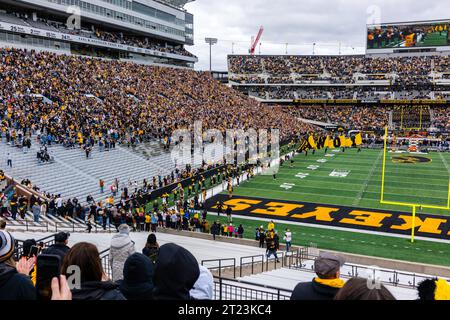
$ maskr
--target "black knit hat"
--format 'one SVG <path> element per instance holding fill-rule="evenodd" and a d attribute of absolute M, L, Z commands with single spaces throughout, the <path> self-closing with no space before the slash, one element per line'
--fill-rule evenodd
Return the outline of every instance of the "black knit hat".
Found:
<path fill-rule="evenodd" d="M 147 243 L 150 244 L 154 244 L 152 245 L 156 244 L 157 240 L 155 234 L 153 234 L 153 233 L 149 235 L 147 239 Z"/>

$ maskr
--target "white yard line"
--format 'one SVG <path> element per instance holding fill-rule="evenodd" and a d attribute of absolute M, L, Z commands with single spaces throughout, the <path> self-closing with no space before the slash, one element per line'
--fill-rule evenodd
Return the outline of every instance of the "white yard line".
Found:
<path fill-rule="evenodd" d="M 305 223 L 286 220 L 282 220 L 274 218 L 253 217 L 242 215 L 238 213 L 233 213 L 232 216 L 238 218 L 246 220 L 263 221 L 269 222 L 274 221 L 275 223 L 308 227 L 320 229 L 326 229 L 336 231 L 343 231 L 353 233 L 367 234 L 372 235 L 385 236 L 393 238 L 411 239 L 411 235 L 406 235 L 394 233 L 374 231 L 358 229 L 324 225 L 309 223 Z M 415 236 L 415 240 L 421 240 L 429 242 L 433 242 L 444 243 L 450 244 L 450 240 L 435 238 L 429 238 L 425 237 Z M 212 217 L 217 216 L 217 212 L 208 211 L 208 216 Z M 226 214 L 222 214 L 222 216 L 226 216 Z"/>
<path fill-rule="evenodd" d="M 383 150 L 381 150 L 377 158 L 367 176 L 363 185 L 355 198 L 354 203 L 353 201 L 353 206 L 358 206 L 362 198 L 368 187 L 369 182 L 371 179 L 378 165 L 378 163 L 380 159 L 383 154 Z"/>
<path fill-rule="evenodd" d="M 450 167 L 444 157 L 440 151 L 439 154 L 439 155 L 441 159 L 444 164 L 444 165 L 450 175 Z"/>

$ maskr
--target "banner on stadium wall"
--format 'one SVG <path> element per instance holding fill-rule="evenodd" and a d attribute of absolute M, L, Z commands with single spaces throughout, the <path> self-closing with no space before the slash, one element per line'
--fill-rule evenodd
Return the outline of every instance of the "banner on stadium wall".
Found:
<path fill-rule="evenodd" d="M 306 139 L 306 137 L 301 140 L 298 150 L 300 152 L 311 150 L 318 150 L 326 148 L 330 148 L 330 149 L 343 147 L 347 148 L 360 146 L 362 143 L 362 135 L 360 132 L 355 135 L 347 138 L 344 134 L 335 137 L 328 135 L 324 135 L 316 137 L 311 133 Z"/>
<path fill-rule="evenodd" d="M 121 50 L 155 56 L 160 57 L 170 58 L 192 62 L 198 62 L 197 58 L 180 55 L 142 48 L 116 43 L 74 35 L 56 32 L 24 26 L 12 24 L 4 22 L 0 22 L 0 30 L 23 34 L 65 41 L 99 46 L 108 48 Z"/>
<path fill-rule="evenodd" d="M 369 209 L 365 209 L 335 205 L 268 199 L 253 197 L 235 196 L 230 199 L 226 194 L 220 194 L 206 201 L 206 208 L 211 212 L 216 212 L 216 206 L 217 202 L 223 202 L 225 206 L 231 206 L 233 214 L 247 217 L 258 218 L 264 218 L 273 220 L 297 222 L 315 225 L 339 227 L 341 228 L 372 231 L 405 235 L 410 236 L 413 224 L 415 227 L 416 236 L 420 237 L 435 238 L 450 240 L 450 216 L 439 216 L 423 214 L 417 214 L 413 223 L 413 218 L 411 214 L 397 211 Z"/>

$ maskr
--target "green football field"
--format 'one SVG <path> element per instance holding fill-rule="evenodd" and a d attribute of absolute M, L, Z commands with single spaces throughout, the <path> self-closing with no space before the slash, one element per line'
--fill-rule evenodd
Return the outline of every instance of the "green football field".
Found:
<path fill-rule="evenodd" d="M 345 153 L 328 151 L 335 156 L 324 157 L 324 150 L 317 151 L 315 155 L 309 154 L 306 158 L 304 154 L 296 156 L 293 168 L 287 162 L 281 167 L 275 179 L 271 176 L 257 176 L 252 180 L 243 183 L 233 191 L 234 196 L 242 196 L 349 206 L 359 208 L 388 209 L 409 212 L 411 208 L 380 204 L 380 195 L 383 160 L 383 150 L 364 149 L 358 154 L 356 149 L 349 149 Z M 347 231 L 283 223 L 279 220 L 276 224 L 276 229 L 281 235 L 286 228 L 290 228 L 293 233 L 293 243 L 297 245 L 314 246 L 323 249 L 430 264 L 450 266 L 450 244 L 432 240 L 417 240 L 412 244 L 408 238 L 371 234 L 351 230 Z M 393 157 L 411 155 L 407 154 L 386 153 L 385 200 L 394 201 L 413 201 L 417 203 L 440 205 L 446 204 L 448 191 L 450 153 L 431 153 L 427 155 L 419 155 L 424 162 L 408 163 L 394 162 Z M 253 238 L 255 229 L 260 225 L 267 226 L 267 221 L 236 216 L 233 220 L 234 224 L 243 224 L 246 238 Z M 425 209 L 417 213 L 450 215 L 447 210 Z M 216 217 L 210 216 L 211 223 Z"/>
<path fill-rule="evenodd" d="M 416 240 L 414 244 L 410 243 L 409 239 L 381 235 L 369 234 L 355 232 L 294 225 L 275 221 L 275 228 L 282 238 L 285 229 L 289 228 L 293 235 L 292 244 L 300 246 L 313 246 L 319 249 L 331 250 L 342 252 L 399 260 L 428 264 L 446 266 L 450 266 L 450 244 L 431 241 Z M 243 225 L 245 231 L 244 237 L 250 239 L 254 239 L 255 233 L 255 229 L 262 226 L 267 229 L 267 221 L 248 219 L 239 216 L 235 216 L 232 223 L 236 226 Z M 218 218 L 214 213 L 210 213 L 208 219 L 211 225 L 216 219 L 226 224 L 227 218 L 223 217 Z"/>
<path fill-rule="evenodd" d="M 416 44 L 416 47 L 442 46 L 448 45 L 448 31 L 443 31 L 441 32 L 433 32 L 426 35 L 423 39 Z M 404 46 L 405 42 L 400 39 L 398 40 L 394 40 L 388 43 L 382 40 L 380 48 L 375 41 L 373 49 L 384 48 L 391 48 L 400 47 Z"/>
<path fill-rule="evenodd" d="M 285 163 L 280 169 L 275 179 L 271 176 L 260 175 L 251 181 L 242 183 L 239 187 L 235 188 L 234 195 L 243 196 L 337 205 L 364 208 L 410 212 L 411 208 L 394 205 L 380 205 L 383 157 L 383 150 L 364 149 L 359 153 L 354 149 L 349 149 L 344 152 L 338 152 L 330 149 L 326 157 L 322 149 L 314 155 L 310 153 L 306 158 L 304 154 L 296 156 L 292 169 L 289 163 Z M 386 162 L 384 200 L 392 202 L 404 202 L 427 205 L 447 207 L 450 164 L 450 153 L 435 153 L 425 155 L 417 155 L 423 161 L 430 162 L 404 163 L 393 162 L 393 158 L 409 156 L 410 154 L 387 153 Z M 418 213 L 450 215 L 449 210 L 423 209 L 418 208 Z"/>

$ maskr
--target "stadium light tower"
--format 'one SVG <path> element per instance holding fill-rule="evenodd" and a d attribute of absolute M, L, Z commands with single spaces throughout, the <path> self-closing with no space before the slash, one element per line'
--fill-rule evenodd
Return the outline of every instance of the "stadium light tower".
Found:
<path fill-rule="evenodd" d="M 212 46 L 218 43 L 218 39 L 216 38 L 205 38 L 205 41 L 208 45 L 209 43 L 210 49 L 210 72 L 212 72 Z"/>

